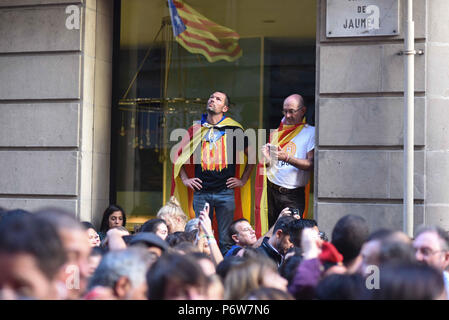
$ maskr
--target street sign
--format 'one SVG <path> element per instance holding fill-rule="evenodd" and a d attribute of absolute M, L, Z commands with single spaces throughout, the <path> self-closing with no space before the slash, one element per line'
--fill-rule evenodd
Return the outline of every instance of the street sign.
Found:
<path fill-rule="evenodd" d="M 326 36 L 330 38 L 335 37 L 357 37 L 380 36 L 394 36 L 399 34 L 399 0 L 327 0 L 326 15 Z"/>

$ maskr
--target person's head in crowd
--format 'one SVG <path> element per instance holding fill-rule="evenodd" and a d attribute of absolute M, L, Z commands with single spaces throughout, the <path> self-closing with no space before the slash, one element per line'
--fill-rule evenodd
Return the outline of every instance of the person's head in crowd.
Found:
<path fill-rule="evenodd" d="M 64 272 L 61 273 L 61 280 L 65 286 L 67 299 L 78 299 L 85 291 L 87 284 L 87 279 L 89 275 L 89 269 L 88 258 L 92 247 L 91 247 L 87 233 L 84 227 L 76 217 L 74 213 L 68 212 L 60 209 L 52 208 L 42 209 L 34 214 L 50 223 L 57 229 L 58 234 L 61 239 L 68 259 L 66 263 Z"/>
<path fill-rule="evenodd" d="M 150 266 L 156 260 L 145 250 L 137 248 L 129 248 L 124 250 L 113 251 L 106 253 L 92 276 L 89 282 L 88 290 L 92 290 L 98 287 L 102 287 L 109 288 L 116 299 L 125 300 L 145 300 L 147 292 L 146 274 Z"/>
<path fill-rule="evenodd" d="M 375 278 L 367 280 L 374 289 L 369 290 L 370 298 L 374 300 L 442 300 L 447 298 L 444 283 L 443 274 L 438 270 L 433 267 L 427 265 L 415 263 L 411 264 L 407 263 L 405 264 L 392 264 L 394 265 L 385 264 L 380 267 L 378 273 L 379 280 L 377 284 Z"/>
<path fill-rule="evenodd" d="M 156 257 L 160 257 L 164 252 L 168 250 L 168 245 L 166 241 L 161 239 L 160 237 L 153 233 L 149 232 L 140 232 L 133 236 L 129 244 L 129 247 L 140 247 L 145 249 Z"/>
<path fill-rule="evenodd" d="M 181 207 L 179 202 L 173 195 L 168 202 L 162 207 L 160 209 L 157 214 L 157 217 L 165 220 L 167 224 L 169 234 L 180 231 L 185 231 L 185 227 L 187 222 L 187 217 Z"/>
<path fill-rule="evenodd" d="M 389 242 L 387 241 L 382 244 L 379 256 L 379 261 L 380 265 L 384 263 L 394 264 L 405 263 L 416 263 L 415 252 L 412 243 L 398 242 L 393 241 Z"/>
<path fill-rule="evenodd" d="M 199 230 L 199 222 L 200 222 L 199 218 L 193 218 L 188 221 L 185 226 L 185 232 L 191 232 L 195 230 Z"/>
<path fill-rule="evenodd" d="M 180 254 L 186 254 L 199 253 L 201 252 L 199 248 L 192 243 L 190 242 L 184 241 L 177 244 L 173 247 L 172 248 L 174 251 Z"/>
<path fill-rule="evenodd" d="M 101 242 L 100 247 L 104 249 L 105 251 L 126 249 L 130 241 L 133 237 L 127 229 L 122 226 L 110 228 L 106 233 Z"/>
<path fill-rule="evenodd" d="M 389 229 L 380 229 L 370 234 L 361 249 L 361 254 L 362 262 L 359 270 L 362 275 L 369 271 L 368 267 L 372 265 L 378 266 L 382 263 L 386 263 L 387 262 L 392 263 L 396 261 L 399 262 L 413 262 L 415 259 L 413 255 L 413 251 L 411 239 L 403 232 Z"/>
<path fill-rule="evenodd" d="M 287 292 L 287 280 L 280 276 L 277 270 L 277 265 L 270 259 L 259 254 L 257 257 L 249 258 L 244 258 L 244 262 L 231 267 L 227 274 L 224 282 L 225 292 L 225 299 L 230 300 L 239 300 L 246 296 L 250 291 L 262 287 L 276 288 Z"/>
<path fill-rule="evenodd" d="M 0 299 L 57 299 L 61 298 L 59 294 L 59 285 L 58 274 L 60 274 L 67 258 L 62 242 L 55 227 L 50 223 L 32 214 L 19 214 L 14 216 L 9 217 L 7 221 L 3 221 L 0 225 Z"/>
<path fill-rule="evenodd" d="M 416 258 L 419 262 L 436 268 L 441 271 L 444 271 L 449 265 L 449 237 L 448 233 L 439 227 L 435 226 L 423 226 L 417 230 L 413 243 L 413 246 L 416 252 Z"/>
<path fill-rule="evenodd" d="M 294 298 L 289 292 L 275 288 L 261 287 L 258 288 L 251 291 L 244 297 L 243 296 L 243 300 L 294 300 Z"/>
<path fill-rule="evenodd" d="M 346 215 L 338 220 L 332 231 L 332 238 L 331 242 L 335 247 L 343 256 L 343 263 L 348 268 L 348 272 L 355 272 L 359 269 L 361 261 L 360 251 L 363 244 L 369 236 L 369 228 L 365 219 L 359 216 L 353 215 Z"/>
<path fill-rule="evenodd" d="M 9 219 L 17 217 L 19 215 L 31 215 L 32 213 L 28 211 L 21 209 L 14 209 L 10 210 L 6 210 L 1 213 L 0 218 L 0 224 L 4 223 L 8 223 Z"/>
<path fill-rule="evenodd" d="M 82 224 L 85 228 L 88 234 L 88 236 L 91 247 L 95 247 L 100 246 L 101 242 L 100 238 L 95 228 L 91 223 L 87 221 L 83 221 Z"/>
<path fill-rule="evenodd" d="M 315 229 L 319 232 L 317 223 L 315 220 L 311 219 L 296 219 L 291 222 L 290 223 L 290 229 L 292 230 L 290 240 L 293 244 L 296 247 L 300 248 L 301 246 L 301 237 L 302 231 L 306 228 L 311 228 Z"/>
<path fill-rule="evenodd" d="M 299 247 L 293 246 L 295 247 L 290 248 L 287 252 L 284 257 L 284 261 L 290 258 L 290 257 L 297 256 L 302 256 L 302 249 Z"/>
<path fill-rule="evenodd" d="M 252 258 L 261 255 L 261 253 L 257 248 L 251 247 L 244 247 L 236 253 L 236 256 L 246 258 Z"/>
<path fill-rule="evenodd" d="M 172 233 L 171 233 L 167 236 L 166 240 L 170 247 L 173 247 L 182 242 L 189 242 L 193 244 L 195 242 L 197 234 L 197 230 L 190 231 L 192 232 L 179 231 Z"/>
<path fill-rule="evenodd" d="M 353 274 L 333 274 L 323 278 L 318 284 L 315 290 L 315 298 L 319 300 L 357 300 L 366 299 L 366 293 L 365 278 L 361 275 L 357 273 Z"/>
<path fill-rule="evenodd" d="M 224 281 L 228 273 L 231 269 L 232 267 L 237 265 L 243 263 L 246 259 L 240 256 L 231 256 L 224 258 L 216 267 L 216 272 L 220 277 L 222 281 Z"/>
<path fill-rule="evenodd" d="M 284 261 L 279 268 L 279 272 L 281 276 L 287 280 L 289 286 L 292 282 L 296 273 L 296 271 L 299 265 L 303 260 L 303 257 L 300 255 L 293 255 L 284 260 Z"/>
<path fill-rule="evenodd" d="M 115 229 L 120 231 L 123 232 L 123 236 L 130 235 L 130 233 L 128 229 L 126 227 L 122 226 L 117 226 L 119 227 L 114 227 L 110 229 Z"/>
<path fill-rule="evenodd" d="M 338 251 L 332 243 L 326 241 L 322 241 L 321 246 L 321 252 L 319 255 L 319 259 L 323 267 L 322 278 L 332 274 L 342 274 L 347 272 L 347 268 L 343 264 L 343 257 Z"/>
<path fill-rule="evenodd" d="M 97 247 L 92 247 L 92 249 L 88 258 L 89 272 L 89 278 L 94 273 L 100 262 L 102 258 L 105 253 L 104 249 L 100 248 L 102 247 L 95 246 Z"/>
<path fill-rule="evenodd" d="M 168 229 L 167 224 L 164 219 L 156 218 L 147 221 L 143 224 L 139 231 L 140 232 L 152 232 L 162 238 L 160 239 L 166 240 L 168 233 Z"/>
<path fill-rule="evenodd" d="M 257 238 L 254 230 L 246 218 L 242 218 L 232 222 L 229 228 L 229 237 L 234 243 L 236 245 L 243 247 L 252 246 L 257 242 Z"/>
<path fill-rule="evenodd" d="M 207 298 L 208 280 L 202 269 L 195 259 L 189 255 L 183 255 L 171 252 L 163 255 L 155 262 L 147 273 L 148 297 L 149 300 L 203 300 Z"/>
<path fill-rule="evenodd" d="M 210 300 L 223 300 L 224 296 L 224 286 L 222 281 L 220 277 L 216 274 L 212 274 L 207 277 L 208 284 L 207 285 L 207 299 Z"/>
<path fill-rule="evenodd" d="M 297 230 L 292 228 L 290 223 L 298 220 L 290 216 L 286 216 L 278 219 L 274 226 L 272 235 L 268 241 L 270 245 L 278 251 L 281 255 L 285 255 L 290 248 L 294 246 L 291 240 L 291 236 L 296 234 Z"/>
<path fill-rule="evenodd" d="M 100 227 L 100 230 L 99 230 L 101 234 L 105 235 L 108 230 L 112 228 L 121 227 L 126 227 L 126 215 L 124 209 L 118 205 L 114 204 L 110 204 L 104 211 Z"/>
<path fill-rule="evenodd" d="M 201 252 L 191 252 L 193 253 L 189 253 L 198 263 L 206 276 L 210 276 L 216 274 L 216 269 L 215 265 L 209 256 Z"/>
<path fill-rule="evenodd" d="M 0 224 L 2 219 L 2 218 L 4 215 L 6 210 L 1 207 L 0 208 Z"/>

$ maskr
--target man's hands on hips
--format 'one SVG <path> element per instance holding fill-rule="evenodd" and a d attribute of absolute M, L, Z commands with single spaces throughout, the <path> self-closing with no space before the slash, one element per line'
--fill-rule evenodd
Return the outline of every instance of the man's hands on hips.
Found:
<path fill-rule="evenodd" d="M 195 191 L 201 190 L 202 188 L 202 180 L 198 178 L 191 178 L 189 179 L 183 179 L 182 181 L 185 186 Z"/>
<path fill-rule="evenodd" d="M 246 182 L 246 181 L 244 182 L 240 179 L 233 177 L 232 177 L 227 180 L 226 184 L 229 189 L 233 189 L 239 187 L 243 187 Z"/>

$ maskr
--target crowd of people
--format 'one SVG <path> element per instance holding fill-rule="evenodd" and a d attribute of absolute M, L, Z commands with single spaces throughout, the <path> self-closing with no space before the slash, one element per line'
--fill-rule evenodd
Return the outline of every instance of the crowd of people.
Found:
<path fill-rule="evenodd" d="M 147 221 L 135 232 L 126 230 L 126 213 L 120 206 L 111 205 L 106 209 L 99 230 L 92 223 L 79 221 L 73 213 L 53 208 L 32 212 L 21 210 L 0 211 L 0 298 L 5 299 L 29 299 L 140 300 L 144 299 L 155 300 L 285 300 L 448 299 L 449 234 L 435 225 L 419 228 L 413 240 L 400 231 L 384 229 L 370 230 L 364 218 L 353 215 L 344 216 L 337 222 L 329 236 L 321 232 L 315 220 L 304 219 L 287 208 L 283 209 L 275 223 L 266 234 L 257 238 L 251 224 L 245 219 L 234 220 L 227 232 L 234 245 L 223 254 L 216 240 L 207 206 L 197 218 L 188 220 L 176 199 L 172 197 L 159 211 L 156 217 Z"/>
<path fill-rule="evenodd" d="M 449 234 L 435 225 L 420 228 L 413 239 L 399 231 L 386 229 L 371 230 L 363 217 L 352 215 L 343 216 L 335 225 L 329 238 L 314 219 L 305 219 L 307 186 L 314 163 L 315 129 L 306 122 L 306 106 L 300 94 L 292 94 L 284 100 L 280 126 L 270 135 L 269 143 L 262 147 L 263 160 L 257 165 L 255 221 L 265 211 L 267 221 L 262 233 L 261 220 L 252 225 L 245 217 L 253 216 L 249 208 L 250 175 L 256 164 L 248 161 L 238 162 L 239 154 L 249 156 L 252 146 L 247 140 L 238 148 L 229 130 L 243 132 L 243 126 L 225 114 L 231 106 L 228 94 L 217 90 L 209 98 L 206 111 L 201 120 L 190 128 L 175 154 L 172 197 L 157 213 L 156 217 L 147 221 L 137 230 L 128 231 L 126 213 L 118 204 L 112 204 L 105 209 L 98 231 L 90 221 L 78 221 L 73 213 L 53 208 L 32 212 L 21 210 L 0 211 L 0 298 L 7 299 L 162 300 L 184 299 L 189 300 L 278 300 L 433 299 L 447 299 L 449 292 Z M 214 217 L 217 222 L 216 228 L 211 227 Z M 257 237 L 253 225 L 258 228 Z"/>

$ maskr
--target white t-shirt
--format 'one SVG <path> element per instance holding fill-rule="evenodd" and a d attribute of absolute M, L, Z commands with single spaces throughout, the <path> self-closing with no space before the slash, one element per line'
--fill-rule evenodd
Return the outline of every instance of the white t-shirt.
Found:
<path fill-rule="evenodd" d="M 299 187 L 305 187 L 310 177 L 310 171 L 301 170 L 283 161 L 278 161 L 267 169 L 267 177 L 272 183 L 289 189 L 293 189 Z M 315 127 L 306 124 L 299 134 L 292 139 L 290 141 L 283 149 L 292 157 L 303 159 L 307 159 L 307 153 L 315 148 Z"/>

